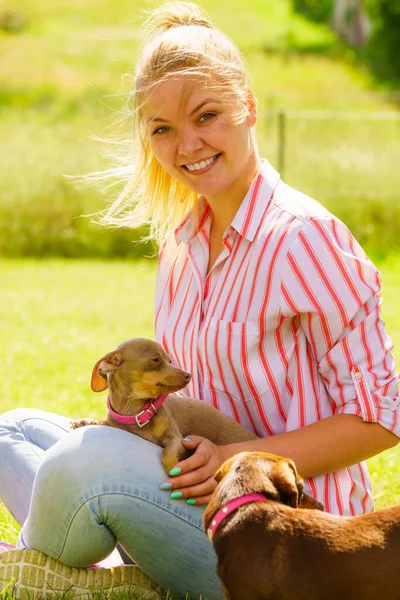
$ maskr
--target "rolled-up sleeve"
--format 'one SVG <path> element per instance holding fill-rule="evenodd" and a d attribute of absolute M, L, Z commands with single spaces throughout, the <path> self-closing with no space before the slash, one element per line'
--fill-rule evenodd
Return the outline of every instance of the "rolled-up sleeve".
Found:
<path fill-rule="evenodd" d="M 288 253 L 288 262 L 282 280 L 284 295 L 295 309 L 328 393 L 334 414 L 354 414 L 366 421 L 378 423 L 400 437 L 400 417 L 399 376 L 395 369 L 395 361 L 392 354 L 393 344 L 386 332 L 381 314 L 380 276 L 378 271 L 343 224 L 333 218 L 310 219 L 300 230 Z"/>

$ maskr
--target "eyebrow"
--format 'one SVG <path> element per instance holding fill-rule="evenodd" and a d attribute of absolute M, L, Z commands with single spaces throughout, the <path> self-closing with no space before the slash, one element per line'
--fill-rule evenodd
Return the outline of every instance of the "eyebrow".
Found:
<path fill-rule="evenodd" d="M 201 108 L 206 104 L 212 102 L 220 104 L 222 102 L 213 98 L 210 98 L 203 101 L 196 107 L 191 111 L 190 116 L 194 114 Z M 147 119 L 147 123 L 152 122 L 161 122 L 166 123 L 169 121 L 168 120 L 160 118 L 161 117 L 149 117 L 149 119 Z"/>

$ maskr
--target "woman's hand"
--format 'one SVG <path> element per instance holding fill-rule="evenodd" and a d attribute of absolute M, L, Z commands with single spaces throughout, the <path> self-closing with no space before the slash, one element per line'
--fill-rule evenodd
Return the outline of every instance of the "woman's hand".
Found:
<path fill-rule="evenodd" d="M 179 473 L 164 482 L 164 485 L 170 483 L 173 487 L 163 488 L 176 495 L 173 497 L 189 500 L 188 504 L 194 504 L 199 505 L 208 503 L 217 484 L 213 476 L 228 456 L 225 446 L 217 446 L 207 439 L 199 436 L 190 436 L 190 442 L 185 439 L 182 442 L 186 449 L 194 450 L 194 454 L 188 458 L 178 463 L 173 470 L 180 469 Z"/>

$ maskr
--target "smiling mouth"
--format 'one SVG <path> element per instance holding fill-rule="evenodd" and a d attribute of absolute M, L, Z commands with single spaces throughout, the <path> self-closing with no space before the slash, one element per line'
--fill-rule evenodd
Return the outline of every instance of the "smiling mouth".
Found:
<path fill-rule="evenodd" d="M 199 163 L 194 163 L 190 165 L 182 165 L 182 168 L 187 171 L 191 173 L 195 173 L 195 174 L 203 172 L 209 169 L 210 166 L 214 164 L 221 154 L 222 153 L 218 153 L 208 159 L 197 162 Z"/>

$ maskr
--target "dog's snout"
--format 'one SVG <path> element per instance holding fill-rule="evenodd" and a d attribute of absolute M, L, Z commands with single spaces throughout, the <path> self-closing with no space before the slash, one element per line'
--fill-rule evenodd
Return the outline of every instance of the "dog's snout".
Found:
<path fill-rule="evenodd" d="M 184 378 L 187 384 L 189 383 L 191 379 L 191 375 L 190 374 L 186 372 L 182 372 Z"/>

